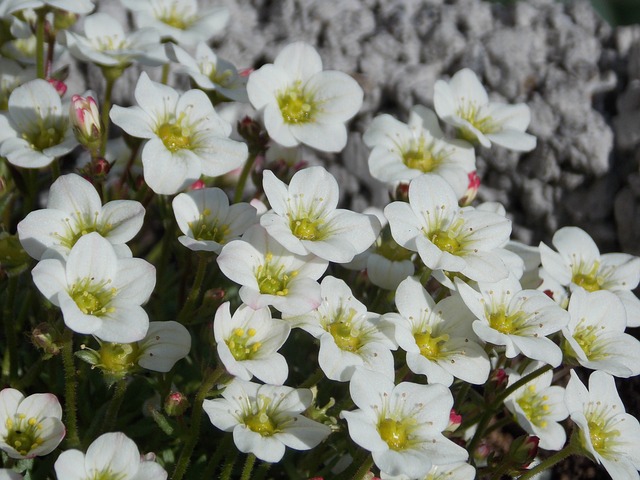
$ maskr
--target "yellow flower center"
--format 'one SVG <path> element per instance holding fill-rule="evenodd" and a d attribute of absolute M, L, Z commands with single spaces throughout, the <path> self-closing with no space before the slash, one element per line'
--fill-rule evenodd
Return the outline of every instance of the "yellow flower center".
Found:
<path fill-rule="evenodd" d="M 573 268 L 572 282 L 590 292 L 599 291 L 601 287 L 598 280 L 599 262 L 595 262 L 590 268 L 587 266 L 581 263 Z"/>
<path fill-rule="evenodd" d="M 291 279 L 292 279 L 298 275 L 298 271 L 284 272 L 284 266 L 270 264 L 274 256 L 270 253 L 265 254 L 265 263 L 257 267 L 256 276 L 260 293 L 272 295 L 285 296 L 288 294 L 288 290 L 287 286 Z"/>
<path fill-rule="evenodd" d="M 244 423 L 248 428 L 264 437 L 273 435 L 278 432 L 277 424 L 269 415 L 267 412 L 271 399 L 264 397 L 258 398 L 258 401 L 261 405 L 256 413 L 252 413 L 245 416 L 243 420 Z"/>
<path fill-rule="evenodd" d="M 470 123 L 474 127 L 481 132 L 487 134 L 499 130 L 500 126 L 489 116 L 483 116 L 481 109 L 476 103 L 467 101 L 460 104 L 456 111 L 457 115 Z M 462 128 L 461 131 L 462 137 L 468 140 L 472 140 L 475 139 L 475 135 L 466 129 Z"/>
<path fill-rule="evenodd" d="M 22 133 L 22 138 L 28 142 L 33 150 L 41 152 L 46 149 L 60 144 L 63 141 L 67 127 L 67 123 L 61 119 L 59 121 L 59 125 L 46 127 L 48 126 L 41 125 L 40 129 Z"/>
<path fill-rule="evenodd" d="M 189 136 L 184 135 L 183 130 L 177 123 L 165 123 L 159 127 L 157 133 L 159 137 L 163 142 L 167 149 L 172 152 L 175 152 L 182 149 L 191 149 L 191 140 Z"/>
<path fill-rule="evenodd" d="M 409 168 L 418 170 L 424 173 L 432 172 L 441 162 L 442 158 L 433 151 L 433 142 L 427 144 L 424 136 L 421 136 L 417 142 L 412 142 L 413 144 L 410 149 L 407 150 L 402 153 L 402 159 L 404 164 Z"/>
<path fill-rule="evenodd" d="M 262 344 L 258 341 L 251 343 L 252 338 L 256 335 L 256 330 L 252 328 L 245 330 L 241 328 L 237 328 L 229 338 L 225 341 L 235 359 L 239 361 L 247 360 L 253 358 L 254 356 L 260 349 Z"/>
<path fill-rule="evenodd" d="M 427 359 L 434 360 L 440 358 L 441 346 L 449 340 L 449 335 L 445 334 L 440 336 L 434 337 L 432 335 L 431 328 L 427 328 L 424 332 L 416 333 L 413 335 L 421 354 Z"/>
<path fill-rule="evenodd" d="M 108 373 L 116 377 L 120 378 L 131 372 L 137 368 L 137 362 L 140 356 L 141 351 L 137 343 L 121 344 L 104 342 L 98 351 L 100 366 Z"/>
<path fill-rule="evenodd" d="M 54 236 L 59 240 L 61 245 L 69 249 L 71 249 L 81 237 L 89 233 L 96 232 L 105 238 L 113 228 L 112 223 L 98 223 L 99 212 L 93 212 L 93 214 L 76 211 L 70 216 L 73 218 L 64 218 L 66 232 L 62 234 L 55 232 Z"/>
<path fill-rule="evenodd" d="M 87 315 L 101 316 L 114 311 L 114 308 L 109 305 L 117 293 L 117 289 L 106 287 L 111 281 L 96 283 L 90 278 L 85 278 L 73 284 L 68 292 L 70 296 L 75 302 L 81 312 Z"/>
<path fill-rule="evenodd" d="M 360 332 L 352 326 L 351 322 L 347 321 L 345 322 L 339 321 L 328 325 L 328 332 L 332 335 L 337 346 L 341 349 L 346 351 L 355 352 L 357 351 L 361 344 Z M 352 312 L 355 316 L 355 311 Z"/>
<path fill-rule="evenodd" d="M 550 406 L 546 403 L 549 399 L 548 396 L 536 394 L 536 389 L 535 385 L 530 385 L 525 389 L 525 393 L 517 399 L 517 403 L 521 408 L 527 418 L 535 425 L 544 428 L 547 426 L 547 422 L 544 418 L 549 414 Z"/>
<path fill-rule="evenodd" d="M 11 418 L 7 418 L 5 424 L 8 432 L 4 438 L 5 443 L 14 448 L 21 456 L 26 456 L 33 450 L 40 446 L 44 440 L 40 435 L 43 425 L 34 417 L 27 418 L 25 414 L 16 414 Z"/>
<path fill-rule="evenodd" d="M 291 229 L 293 234 L 298 238 L 302 240 L 318 240 L 322 238 L 320 226 L 323 223 L 319 220 L 311 220 L 308 218 L 303 218 L 301 219 L 291 220 Z"/>
<path fill-rule="evenodd" d="M 386 442 L 390 449 L 397 451 L 402 450 L 407 446 L 409 437 L 408 434 L 408 425 L 403 421 L 398 421 L 390 418 L 386 418 L 378 423 L 378 431 L 383 441 Z"/>
<path fill-rule="evenodd" d="M 460 250 L 461 246 L 457 239 L 452 236 L 450 232 L 446 231 L 438 231 L 430 235 L 430 241 L 440 249 L 440 250 L 448 252 L 452 254 L 456 254 Z"/>
<path fill-rule="evenodd" d="M 312 95 L 304 92 L 298 81 L 294 86 L 289 88 L 277 96 L 277 102 L 285 123 L 292 124 L 308 123 L 314 121 L 315 115 L 318 109 Z"/>
<path fill-rule="evenodd" d="M 224 244 L 228 235 L 230 234 L 230 229 L 228 225 L 224 224 L 218 224 L 217 219 L 210 220 L 211 211 L 206 208 L 196 221 L 190 222 L 188 224 L 195 239 L 203 241 L 213 241 L 220 244 Z"/>
<path fill-rule="evenodd" d="M 513 314 L 507 315 L 503 307 L 499 310 L 489 314 L 489 323 L 492 328 L 504 334 L 515 334 L 524 322 L 524 317 L 521 311 Z"/>

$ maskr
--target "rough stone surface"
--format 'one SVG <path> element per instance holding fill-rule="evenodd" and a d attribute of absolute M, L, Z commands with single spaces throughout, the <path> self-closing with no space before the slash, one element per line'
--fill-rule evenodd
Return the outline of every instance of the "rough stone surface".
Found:
<path fill-rule="evenodd" d="M 326 161 L 340 180 L 343 198 L 358 211 L 372 203 L 381 208 L 389 198 L 384 186 L 370 176 L 367 166 L 368 151 L 360 136 L 375 115 L 385 112 L 405 121 L 412 104 L 432 106 L 434 82 L 440 78 L 448 78 L 462 67 L 473 68 L 496 101 L 525 102 L 532 108 L 532 121 L 529 131 L 539 138 L 535 151 L 521 155 L 497 147 L 479 152 L 478 171 L 483 180 L 480 199 L 502 201 L 514 221 L 514 236 L 529 243 L 548 242 L 556 229 L 564 225 L 577 225 L 587 230 L 605 251 L 617 250 L 640 254 L 640 200 L 637 151 L 640 143 L 640 27 L 612 28 L 599 18 L 585 1 L 526 0 L 506 5 L 476 0 L 334 0 L 312 1 L 290 0 L 206 0 L 201 6 L 226 4 L 232 19 L 225 32 L 212 42 L 219 55 L 242 67 L 258 67 L 272 60 L 283 47 L 294 40 L 305 40 L 317 47 L 327 68 L 342 70 L 358 79 L 366 94 L 362 110 L 352 122 L 348 147 L 339 157 L 307 153 L 312 159 Z M 116 101 L 126 102 L 139 73 L 132 69 L 117 90 Z M 99 8 L 126 20 L 121 8 L 103 0 Z M 100 76 L 90 70 L 90 79 Z"/>

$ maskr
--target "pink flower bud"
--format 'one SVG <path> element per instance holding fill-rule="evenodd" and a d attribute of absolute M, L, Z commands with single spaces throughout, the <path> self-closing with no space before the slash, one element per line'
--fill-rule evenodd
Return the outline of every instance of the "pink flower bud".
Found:
<path fill-rule="evenodd" d="M 206 188 L 206 184 L 200 179 L 199 179 L 196 181 L 188 187 L 188 190 L 197 190 L 201 189 Z"/>
<path fill-rule="evenodd" d="M 457 413 L 454 409 L 451 409 L 450 414 L 449 424 L 448 425 L 445 429 L 445 431 L 449 432 L 453 432 L 461 425 L 462 421 L 462 416 L 458 414 Z"/>
<path fill-rule="evenodd" d="M 61 98 L 65 94 L 67 90 L 67 86 L 66 85 L 63 81 L 53 78 L 48 78 L 47 80 L 55 89 L 60 96 Z"/>
<path fill-rule="evenodd" d="M 467 190 L 463 196 L 459 201 L 459 205 L 462 207 L 470 205 L 476 197 L 479 188 L 481 183 L 481 180 L 476 171 L 474 171 L 470 173 L 469 172 L 468 177 L 469 181 Z"/>
<path fill-rule="evenodd" d="M 76 137 L 80 143 L 89 148 L 94 148 L 96 143 L 99 145 L 101 134 L 100 115 L 97 103 L 93 97 L 89 96 L 85 98 L 79 95 L 73 95 L 70 108 L 70 118 Z"/>

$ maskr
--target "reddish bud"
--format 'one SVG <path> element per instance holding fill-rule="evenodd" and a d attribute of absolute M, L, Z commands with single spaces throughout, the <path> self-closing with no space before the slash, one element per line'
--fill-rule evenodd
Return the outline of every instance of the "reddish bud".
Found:
<path fill-rule="evenodd" d="M 206 184 L 200 179 L 196 181 L 188 187 L 188 190 L 197 190 L 201 189 L 206 188 Z"/>
<path fill-rule="evenodd" d="M 166 398 L 164 404 L 164 409 L 167 414 L 171 416 L 182 416 L 189 406 L 189 402 L 186 396 L 180 392 L 171 392 Z"/>
<path fill-rule="evenodd" d="M 445 431 L 449 432 L 453 432 L 461 425 L 462 421 L 462 416 L 458 414 L 457 413 L 454 409 L 451 409 L 450 414 L 449 423 L 447 427 L 446 426 Z"/>
<path fill-rule="evenodd" d="M 52 78 L 49 78 L 47 81 L 53 86 L 60 97 L 64 96 L 67 90 L 67 86 L 66 85 L 63 81 Z"/>
<path fill-rule="evenodd" d="M 481 183 L 481 180 L 476 171 L 468 173 L 468 186 L 467 190 L 463 196 L 459 201 L 459 205 L 462 207 L 470 205 L 476 197 L 479 188 Z"/>

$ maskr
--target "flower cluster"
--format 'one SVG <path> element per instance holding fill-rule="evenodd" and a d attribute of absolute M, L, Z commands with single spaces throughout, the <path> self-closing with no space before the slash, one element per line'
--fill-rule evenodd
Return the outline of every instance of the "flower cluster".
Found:
<path fill-rule="evenodd" d="M 613 379 L 640 375 L 640 343 L 627 329 L 640 326 L 640 302 L 633 292 L 640 281 L 640 258 L 624 253 L 601 253 L 588 233 L 574 226 L 559 229 L 548 244 L 529 246 L 511 241 L 511 221 L 501 204 L 474 202 L 481 183 L 475 166 L 478 149 L 507 148 L 523 154 L 536 148 L 527 105 L 494 103 L 474 72 L 465 68 L 433 85 L 433 109 L 417 104 L 401 118 L 382 113 L 362 128 L 370 174 L 389 188 L 391 202 L 359 212 L 345 207 L 340 162 L 317 160 L 344 149 L 349 139 L 348 122 L 360 112 L 365 91 L 348 73 L 325 69 L 319 52 L 306 42 L 292 43 L 255 71 L 241 70 L 209 47 L 231 17 L 226 7 L 199 10 L 196 0 L 120 0 L 137 26 L 133 33 L 88 0 L 0 1 L 0 14 L 8 35 L 33 37 L 32 63 L 0 58 L 0 209 L 4 224 L 0 239 L 0 290 L 6 346 L 3 350 L 0 399 L 0 448 L 4 453 L 0 478 L 57 478 L 61 480 L 165 479 L 204 478 L 372 478 L 414 480 L 519 477 L 526 480 L 570 454 L 583 455 L 602 465 L 614 479 L 638 478 L 640 423 L 624 409 Z M 63 48 L 77 61 L 94 65 L 103 78 L 102 94 L 66 91 L 63 75 L 53 68 Z M 111 105 L 115 85 L 128 68 L 143 65 L 129 105 Z M 171 84 L 172 71 L 192 81 L 182 90 Z M 580 379 L 582 369 L 594 370 L 586 388 Z M 322 152 L 309 166 L 307 148 Z M 19 343 L 24 331 L 29 333 L 33 346 Z M 494 443 L 492 432 L 514 439 Z M 82 29 L 73 25 L 84 14 Z"/>

